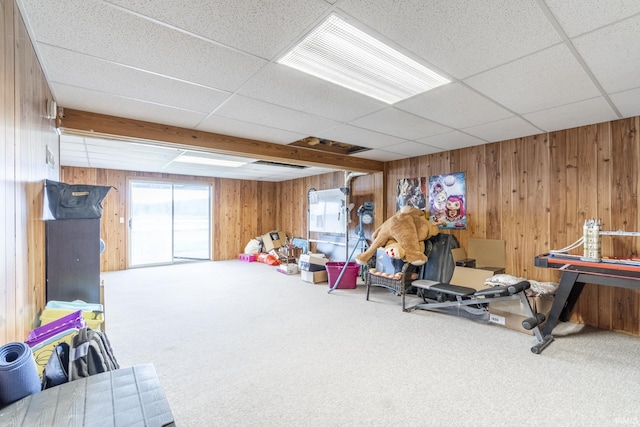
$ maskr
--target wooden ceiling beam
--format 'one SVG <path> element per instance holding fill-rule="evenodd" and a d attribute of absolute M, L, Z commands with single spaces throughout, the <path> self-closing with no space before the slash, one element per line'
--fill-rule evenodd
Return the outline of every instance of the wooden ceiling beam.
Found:
<path fill-rule="evenodd" d="M 207 152 L 308 166 L 332 168 L 343 170 L 373 173 L 384 171 L 384 162 L 296 147 L 243 138 L 148 122 L 64 108 L 61 108 L 57 119 L 56 126 L 61 134 L 69 134 L 97 138 L 101 138 L 134 142 L 145 142 L 177 148 L 189 148 Z"/>

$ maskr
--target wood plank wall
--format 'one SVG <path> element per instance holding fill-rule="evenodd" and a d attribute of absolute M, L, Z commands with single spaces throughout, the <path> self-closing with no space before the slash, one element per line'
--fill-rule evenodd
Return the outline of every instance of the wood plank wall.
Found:
<path fill-rule="evenodd" d="M 164 181 L 209 183 L 212 187 L 212 239 L 213 245 L 212 260 L 235 259 L 250 239 L 273 230 L 282 230 L 290 237 L 306 237 L 307 193 L 310 188 L 318 190 L 345 187 L 345 176 L 343 171 L 279 183 L 271 182 L 249 181 L 115 170 L 69 167 L 61 167 L 61 181 L 72 184 L 106 185 L 115 187 L 117 191 L 111 190 L 103 202 L 104 211 L 101 221 L 101 234 L 105 244 L 105 251 L 101 256 L 101 271 L 107 271 L 127 269 L 128 183 L 130 179 L 146 179 Z M 383 193 L 380 189 L 382 181 L 382 173 L 354 178 L 351 185 L 352 193 L 351 199 L 357 209 L 364 201 L 374 201 L 375 206 L 383 204 Z M 379 212 L 378 225 L 382 223 L 382 208 Z M 354 225 L 358 217 L 353 213 Z M 372 227 L 367 232 L 372 233 Z"/>
<path fill-rule="evenodd" d="M 640 229 L 638 202 L 640 152 L 639 117 L 554 132 L 388 163 L 386 178 L 381 173 L 355 178 L 352 183 L 352 201 L 357 207 L 367 200 L 375 201 L 376 213 L 373 229 L 394 212 L 397 179 L 464 171 L 467 175 L 468 229 L 452 231 L 464 248 L 469 237 L 504 239 L 508 247 L 507 271 L 512 274 L 538 280 L 558 280 L 557 272 L 533 267 L 534 255 L 566 246 L 580 237 L 584 219 L 601 218 L 605 229 L 635 231 Z M 35 323 L 38 312 L 44 304 L 44 227 L 41 218 L 42 178 L 101 185 L 114 185 L 120 191 L 107 195 L 102 224 L 107 250 L 102 259 L 102 271 L 126 268 L 126 228 L 118 219 L 126 213 L 127 180 L 132 177 L 184 181 L 186 177 L 121 171 L 63 168 L 62 175 L 44 163 L 44 149 L 48 145 L 57 156 L 59 143 L 51 122 L 43 118 L 44 102 L 51 96 L 14 0 L 1 0 L 3 25 L 0 34 L 2 47 L 0 117 L 0 132 L 6 140 L 0 151 L 4 179 L 0 189 L 0 200 L 4 203 L 0 216 L 2 275 L 0 282 L 0 341 L 22 340 Z M 271 183 L 192 177 L 187 179 L 211 183 L 213 190 L 214 260 L 235 258 L 250 238 L 273 229 L 280 229 L 293 236 L 306 236 L 306 201 L 309 188 L 326 189 L 344 186 L 344 172 L 277 183 Z M 640 291 L 588 285 L 578 303 L 572 320 L 602 328 L 640 335 Z M 603 254 L 611 256 L 639 256 L 640 238 L 603 237 Z"/>
<path fill-rule="evenodd" d="M 0 344 L 10 341 L 22 341 L 36 324 L 38 314 L 45 304 L 44 223 L 42 219 L 43 183 L 44 178 L 59 179 L 59 167 L 46 165 L 46 149 L 48 145 L 58 163 L 58 138 L 53 121 L 44 117 L 46 101 L 53 99 L 18 9 L 13 0 L 2 0 L 1 30 L 2 63 L 0 67 L 2 94 L 0 101 L 0 134 L 4 139 L 0 151 L 3 181 L 0 185 L 0 200 L 2 204 L 0 211 L 0 256 L 2 271 L 0 279 Z"/>
<path fill-rule="evenodd" d="M 395 212 L 394 190 L 398 179 L 436 175 L 455 172 L 466 172 L 468 229 L 452 231 L 464 248 L 469 237 L 505 240 L 507 245 L 507 273 L 540 281 L 559 281 L 558 272 L 534 267 L 534 256 L 567 246 L 581 237 L 584 220 L 592 218 L 601 219 L 605 230 L 640 231 L 638 200 L 640 152 L 640 138 L 637 133 L 640 117 L 626 119 L 581 127 L 409 159 L 389 162 L 387 177 L 387 217 Z M 640 291 L 592 285 L 587 285 L 579 300 L 572 320 L 601 328 L 640 335 Z M 631 237 L 605 237 L 603 241 L 603 256 L 638 257 L 640 239 Z M 581 248 L 571 253 L 580 254 Z"/>
<path fill-rule="evenodd" d="M 280 228 L 278 221 L 278 209 L 277 184 L 269 182 L 248 181 L 154 173 L 70 167 L 62 167 L 61 172 L 61 181 L 68 183 L 113 186 L 118 190 L 110 190 L 103 202 L 104 211 L 101 220 L 101 235 L 105 243 L 105 250 L 101 257 L 101 271 L 119 270 L 128 268 L 127 254 L 128 194 L 128 187 L 130 179 L 154 180 L 158 181 L 204 183 L 212 186 L 212 260 L 234 259 L 243 251 L 247 242 L 258 235 Z"/>
<path fill-rule="evenodd" d="M 637 194 L 640 180 L 637 166 L 640 162 L 640 138 L 637 131 L 640 117 L 575 128 L 387 163 L 386 179 L 381 173 L 353 178 L 351 199 L 356 209 L 365 201 L 373 201 L 376 207 L 375 223 L 367 230 L 367 235 L 395 212 L 395 192 L 397 179 L 420 177 L 456 172 L 466 172 L 468 229 L 451 231 L 465 248 L 468 238 L 504 239 L 507 245 L 507 273 L 540 281 L 559 281 L 558 272 L 534 267 L 534 256 L 567 246 L 580 237 L 585 219 L 600 218 L 608 230 L 639 231 L 640 224 Z M 214 187 L 214 260 L 235 258 L 249 239 L 272 229 L 279 229 L 294 237 L 306 237 L 307 193 L 311 187 L 320 190 L 345 186 L 345 172 L 328 174 L 277 183 L 208 179 Z M 640 335 L 640 291 L 588 285 L 578 301 L 572 320 L 601 328 Z M 63 168 L 62 181 L 113 185 L 125 189 L 126 176 L 160 176 L 119 171 L 86 171 L 75 168 Z M 103 224 L 103 235 L 108 236 L 107 247 L 118 248 L 103 264 L 103 270 L 124 268 L 126 251 L 122 250 L 125 232 L 112 220 L 106 229 Z M 609 256 L 638 257 L 640 239 L 628 237 L 603 237 L 603 253 Z M 126 199 L 120 191 L 117 210 L 124 210 Z M 104 206 L 111 216 L 110 200 Z M 357 216 L 352 212 L 353 226 L 357 225 Z"/>

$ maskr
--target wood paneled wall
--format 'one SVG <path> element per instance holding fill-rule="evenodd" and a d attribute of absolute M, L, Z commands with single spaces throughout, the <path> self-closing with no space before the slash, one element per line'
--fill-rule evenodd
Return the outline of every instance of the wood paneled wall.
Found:
<path fill-rule="evenodd" d="M 281 230 L 291 237 L 306 237 L 307 209 L 307 192 L 311 187 L 318 190 L 345 187 L 345 173 L 338 172 L 278 183 L 272 182 L 249 181 L 127 171 L 69 167 L 61 167 L 61 181 L 72 184 L 106 185 L 115 187 L 117 191 L 111 190 L 103 202 L 104 209 L 101 221 L 101 234 L 105 244 L 105 251 L 101 256 L 101 271 L 107 271 L 127 269 L 128 182 L 131 178 L 164 181 L 209 183 L 212 187 L 212 239 L 213 245 L 212 260 L 235 259 L 243 250 L 248 240 L 272 230 Z M 382 206 L 384 196 L 380 189 L 382 184 L 382 173 L 352 178 L 351 183 L 352 192 L 351 199 L 356 208 L 365 201 L 374 201 L 375 206 Z M 378 216 L 378 225 L 382 223 L 382 207 Z M 357 222 L 357 217 L 354 212 L 351 217 Z M 373 225 L 368 232 L 373 232 Z"/>
<path fill-rule="evenodd" d="M 640 138 L 637 131 L 640 117 L 626 119 L 391 162 L 387 164 L 386 172 L 357 177 L 351 181 L 351 199 L 356 209 L 365 201 L 373 201 L 376 208 L 375 223 L 367 230 L 367 236 L 395 211 L 395 192 L 397 179 L 419 177 L 456 172 L 466 172 L 468 229 L 451 231 L 465 248 L 468 238 L 504 239 L 507 245 L 507 273 L 540 281 L 559 281 L 557 271 L 534 267 L 534 256 L 567 246 L 581 237 L 584 219 L 597 218 L 603 221 L 605 230 L 640 231 L 638 199 L 640 152 Z M 214 260 L 234 259 L 249 239 L 273 229 L 284 230 L 289 236 L 306 237 L 307 195 L 310 188 L 321 190 L 346 186 L 344 171 L 277 183 L 195 178 L 213 184 Z M 640 335 L 640 291 L 588 285 L 578 301 L 572 320 L 602 328 Z M 107 237 L 108 256 L 103 261 L 103 270 L 122 269 L 126 264 L 125 228 L 116 221 L 107 218 L 123 214 L 126 203 L 126 179 L 130 176 L 146 176 L 150 178 L 185 179 L 180 177 L 117 171 L 90 171 L 74 168 L 63 168 L 62 181 L 113 185 L 122 190 L 107 197 L 102 235 Z M 603 237 L 603 253 L 608 256 L 638 257 L 640 239 L 631 237 Z M 357 216 L 352 212 L 353 226 L 357 225 Z M 112 208 L 112 198 L 117 198 L 117 208 Z"/>
<path fill-rule="evenodd" d="M 258 235 L 279 228 L 277 183 L 188 176 L 154 173 L 70 167 L 63 167 L 61 171 L 61 181 L 68 183 L 114 186 L 117 190 L 111 190 L 103 202 L 104 211 L 101 220 L 101 235 L 105 243 L 105 250 L 101 257 L 101 271 L 123 270 L 127 268 L 127 226 L 129 217 L 128 212 L 128 184 L 130 179 L 144 179 L 173 182 L 190 182 L 205 183 L 212 186 L 212 260 L 234 259 L 243 251 L 247 242 Z"/>
<path fill-rule="evenodd" d="M 540 281 L 559 281 L 558 272 L 534 267 L 534 256 L 567 246 L 581 237 L 584 220 L 592 218 L 601 219 L 605 230 L 639 231 L 640 227 L 638 200 L 640 152 L 640 139 L 638 132 L 640 117 L 581 127 L 393 162 L 388 165 L 387 188 L 394 189 L 399 178 L 428 176 L 454 172 L 466 172 L 468 229 L 452 231 L 464 248 L 469 237 L 505 240 L 507 245 L 507 273 Z M 598 327 L 640 335 L 640 291 L 592 285 L 588 285 L 580 297 L 572 320 Z M 604 236 L 603 241 L 603 256 L 638 257 L 640 239 L 632 237 L 616 237 Z M 387 215 L 394 214 L 393 189 L 387 192 Z M 582 248 L 571 253 L 581 253 Z"/>
<path fill-rule="evenodd" d="M 46 165 L 46 150 L 48 146 L 58 163 L 58 138 L 53 121 L 44 117 L 46 100 L 53 100 L 20 14 L 13 0 L 1 0 L 2 10 L 1 45 L 2 49 L 0 69 L 2 92 L 0 103 L 0 134 L 4 138 L 0 152 L 3 178 L 0 184 L 0 200 L 2 204 L 0 211 L 0 259 L 2 270 L 0 278 L 0 344 L 11 341 L 22 341 L 36 324 L 38 314 L 45 303 L 44 223 L 42 219 L 43 183 L 44 178 L 59 179 L 59 167 Z"/>
<path fill-rule="evenodd" d="M 126 269 L 127 182 L 131 177 L 211 183 L 213 192 L 213 260 L 234 259 L 249 239 L 273 229 L 280 229 L 292 236 L 306 236 L 307 191 L 311 188 L 321 189 L 344 187 L 345 175 L 341 172 L 277 183 L 192 177 L 110 170 L 63 168 L 62 174 L 45 164 L 45 149 L 48 145 L 58 159 L 58 141 L 52 122 L 43 117 L 45 101 L 52 98 L 14 0 L 2 0 L 1 63 L 0 133 L 5 142 L 0 149 L 3 182 L 0 186 L 0 235 L 3 243 L 0 247 L 0 342 L 22 339 L 35 324 L 37 314 L 44 304 L 44 225 L 42 219 L 42 179 L 49 178 L 67 182 L 115 186 L 119 191 L 111 191 L 105 201 L 102 228 L 107 247 L 101 261 L 102 271 Z M 469 237 L 504 239 L 507 244 L 507 273 L 543 281 L 558 280 L 557 272 L 533 267 L 534 255 L 565 247 L 580 237 L 584 219 L 600 218 L 607 230 L 640 231 L 638 200 L 640 152 L 639 117 L 554 132 L 387 163 L 385 177 L 380 173 L 353 178 L 351 200 L 356 208 L 366 201 L 373 201 L 376 208 L 375 221 L 368 234 L 394 212 L 396 181 L 401 178 L 428 176 L 459 171 L 466 172 L 468 229 L 452 231 L 464 248 Z M 588 285 L 579 300 L 572 319 L 597 327 L 640 335 L 640 291 Z M 640 239 L 629 237 L 603 237 L 603 253 L 609 256 L 638 257 Z"/>

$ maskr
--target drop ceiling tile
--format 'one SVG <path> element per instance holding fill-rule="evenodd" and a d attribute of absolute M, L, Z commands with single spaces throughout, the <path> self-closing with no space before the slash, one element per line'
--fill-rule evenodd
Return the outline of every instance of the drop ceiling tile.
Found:
<path fill-rule="evenodd" d="M 626 118 L 636 116 L 640 116 L 640 88 L 636 88 L 631 90 L 617 93 L 610 95 L 612 101 L 618 109 L 622 115 L 622 116 Z"/>
<path fill-rule="evenodd" d="M 521 114 L 542 110 L 598 96 L 601 93 L 565 44 L 561 44 L 473 77 L 464 82 L 507 108 Z"/>
<path fill-rule="evenodd" d="M 314 0 L 264 0 L 256 1 L 220 0 L 213 2 L 209 0 L 191 0 L 187 2 L 180 0 L 158 0 L 151 2 L 144 0 L 108 0 L 109 3 L 117 4 L 126 8 L 223 44 L 268 59 L 272 58 L 330 8 L 328 4 Z"/>
<path fill-rule="evenodd" d="M 457 131 L 447 133 L 431 137 L 420 139 L 416 142 L 418 142 L 435 147 L 440 148 L 445 151 L 458 149 L 473 146 L 485 144 L 488 142 L 476 137 Z"/>
<path fill-rule="evenodd" d="M 431 154 L 444 151 L 442 149 L 417 142 L 413 141 L 409 141 L 399 144 L 385 147 L 386 151 L 402 154 L 406 156 L 413 157 Z"/>
<path fill-rule="evenodd" d="M 514 114 L 504 108 L 460 83 L 453 83 L 416 96 L 396 104 L 395 107 L 452 128 L 463 128 L 491 122 L 512 116 Z"/>
<path fill-rule="evenodd" d="M 491 123 L 464 129 L 464 132 L 490 142 L 495 142 L 531 135 L 542 133 L 543 131 L 519 117 L 511 117 L 506 119 Z"/>
<path fill-rule="evenodd" d="M 564 0 L 544 0 L 555 18 L 569 37 L 574 37 L 578 35 L 618 21 L 624 19 L 640 12 L 640 2 L 635 0 L 610 2 L 604 1 Z"/>
<path fill-rule="evenodd" d="M 157 104 L 171 106 L 206 113 L 211 112 L 230 96 L 230 93 L 216 90 L 132 68 L 74 52 L 50 46 L 46 45 L 40 47 L 41 56 L 51 71 L 48 76 L 50 82 L 85 88 Z"/>
<path fill-rule="evenodd" d="M 172 152 L 161 152 L 150 147 L 147 149 L 131 148 L 126 142 L 122 142 L 118 145 L 93 145 L 87 144 L 86 147 L 87 152 L 92 156 L 99 156 L 104 154 L 108 154 L 118 156 L 122 156 L 128 158 L 139 158 L 151 161 L 167 162 L 176 158 L 179 153 L 178 151 Z"/>
<path fill-rule="evenodd" d="M 591 99 L 546 110 L 536 112 L 525 115 L 523 117 L 541 129 L 548 132 L 608 121 L 616 120 L 619 118 L 606 100 L 602 97 Z"/>
<path fill-rule="evenodd" d="M 383 35 L 454 77 L 463 78 L 511 61 L 559 42 L 560 38 L 535 0 L 506 1 L 502 0 L 477 0 L 471 2 L 467 0 L 407 0 L 400 2 L 396 0 L 346 0 L 338 3 L 338 7 Z"/>
<path fill-rule="evenodd" d="M 404 139 L 352 126 L 346 124 L 318 132 L 314 136 L 321 138 L 369 148 L 383 148 L 390 145 L 394 145 L 405 141 Z"/>
<path fill-rule="evenodd" d="M 338 123 L 326 118 L 299 111 L 293 110 L 254 99 L 236 95 L 234 95 L 221 107 L 216 111 L 216 115 L 242 121 L 256 123 L 260 125 L 267 126 L 296 133 L 306 134 L 307 136 L 317 134 L 315 133 L 321 129 L 334 126 Z"/>
<path fill-rule="evenodd" d="M 78 144 L 84 144 L 85 142 L 85 138 L 81 136 L 73 135 L 62 135 L 60 139 L 64 138 L 65 142 L 69 143 Z"/>
<path fill-rule="evenodd" d="M 211 176 L 211 174 L 226 173 L 232 173 L 237 170 L 237 168 L 233 168 L 209 165 L 188 164 L 184 163 L 175 162 L 163 168 L 162 173 L 172 173 L 199 176 Z"/>
<path fill-rule="evenodd" d="M 129 156 L 138 156 L 169 159 L 172 159 L 185 152 L 185 148 L 177 148 L 161 145 L 163 143 L 144 142 L 146 143 L 122 140 L 114 140 L 85 137 L 85 146 L 88 151 L 109 152 L 120 152 Z"/>
<path fill-rule="evenodd" d="M 167 162 L 161 159 L 151 159 L 140 156 L 133 157 L 120 154 L 116 152 L 106 153 L 92 152 L 88 153 L 89 159 L 92 164 L 107 162 L 117 162 L 125 164 L 126 163 L 136 164 L 153 165 L 157 167 L 161 167 L 166 166 Z"/>
<path fill-rule="evenodd" d="M 240 162 L 251 164 L 257 160 L 255 159 L 238 156 L 221 154 L 195 150 L 188 150 L 183 154 L 190 157 L 194 157 L 210 159 L 222 160 Z M 177 161 L 181 157 L 176 157 Z"/>
<path fill-rule="evenodd" d="M 84 144 L 85 143 L 81 143 L 65 141 L 65 152 L 70 153 L 86 153 L 86 148 Z M 62 142 L 64 135 L 60 137 L 61 141 Z"/>
<path fill-rule="evenodd" d="M 290 68 L 279 64 L 270 64 L 258 73 L 240 89 L 237 93 L 253 98 L 335 120 L 346 122 L 386 107 L 388 104 Z"/>
<path fill-rule="evenodd" d="M 51 88 L 55 98 L 60 100 L 58 105 L 62 107 L 127 118 L 187 128 L 194 128 L 206 117 L 203 113 L 173 108 L 112 95 L 81 88 L 56 83 L 52 83 Z"/>
<path fill-rule="evenodd" d="M 604 89 L 609 93 L 632 89 L 640 86 L 640 41 L 640 15 L 632 18 L 579 37 L 573 40 L 574 45 Z"/>
<path fill-rule="evenodd" d="M 74 155 L 63 151 L 60 155 L 60 161 L 62 165 L 67 166 L 77 166 L 80 164 L 84 166 L 88 166 L 89 162 L 86 155 Z"/>
<path fill-rule="evenodd" d="M 309 136 L 308 134 L 292 132 L 267 126 L 257 124 L 250 122 L 245 122 L 216 115 L 210 115 L 198 125 L 197 129 L 201 131 L 210 132 L 250 139 L 286 145 Z"/>
<path fill-rule="evenodd" d="M 37 0 L 22 0 L 29 17 L 28 21 L 38 42 L 46 43 L 118 63 L 227 91 L 234 91 L 266 64 L 265 60 L 226 47 L 222 45 L 196 38 L 146 19 L 104 2 L 93 0 L 69 0 L 57 2 L 44 2 Z M 82 32 L 78 33 L 77 21 L 83 23 Z"/>
<path fill-rule="evenodd" d="M 378 111 L 356 120 L 349 123 L 353 125 L 374 131 L 387 134 L 401 138 L 410 140 L 439 134 L 451 131 L 450 128 L 420 117 L 392 107 L 388 107 L 383 110 Z"/>
<path fill-rule="evenodd" d="M 367 151 L 353 154 L 350 156 L 361 158 L 385 162 L 398 160 L 406 158 L 405 155 L 383 150 L 384 149 L 374 149 Z"/>
<path fill-rule="evenodd" d="M 66 159 L 61 158 L 60 161 L 61 166 L 66 167 L 91 167 L 89 163 L 86 159 L 78 159 L 74 158 Z"/>
<path fill-rule="evenodd" d="M 121 159 L 99 159 L 95 160 L 90 160 L 90 167 L 106 169 L 125 170 L 153 171 L 158 171 L 158 166 L 154 163 L 144 163 L 124 161 Z"/>

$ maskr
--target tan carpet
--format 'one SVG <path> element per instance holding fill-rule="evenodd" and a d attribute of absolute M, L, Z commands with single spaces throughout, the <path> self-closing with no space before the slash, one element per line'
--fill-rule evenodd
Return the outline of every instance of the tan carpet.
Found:
<path fill-rule="evenodd" d="M 567 324 L 555 328 L 564 332 L 539 356 L 529 352 L 535 338 L 497 326 L 449 314 L 422 311 L 402 313 L 399 298 L 382 289 L 374 289 L 370 302 L 365 301 L 363 284 L 355 290 L 337 290 L 328 295 L 328 285 L 314 285 L 301 281 L 299 276 L 285 276 L 268 265 L 231 260 L 104 273 L 107 331 L 122 366 L 153 362 L 179 426 L 571 426 L 640 425 L 640 355 L 640 338 Z"/>

